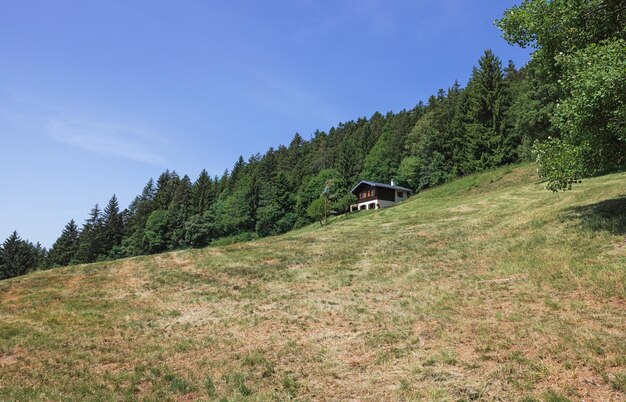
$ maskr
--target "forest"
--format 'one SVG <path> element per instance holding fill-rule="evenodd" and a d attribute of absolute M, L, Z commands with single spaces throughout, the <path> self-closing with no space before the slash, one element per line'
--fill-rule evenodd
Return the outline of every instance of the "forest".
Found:
<path fill-rule="evenodd" d="M 33 270 L 155 253 L 178 249 L 236 242 L 283 233 L 319 220 L 322 189 L 327 188 L 332 210 L 343 214 L 354 200 L 349 189 L 361 179 L 383 182 L 394 181 L 417 192 L 465 175 L 519 162 L 536 161 L 549 191 L 567 190 L 584 178 L 626 168 L 626 4 L 618 0 L 564 1 L 527 0 L 507 11 L 496 23 L 509 43 L 533 49 L 531 61 L 519 69 L 511 62 L 503 63 L 490 49 L 481 54 L 466 85 L 453 82 L 413 108 L 396 112 L 378 113 L 339 124 L 326 131 L 316 131 L 307 139 L 297 132 L 289 143 L 246 158 L 242 156 L 220 176 L 212 177 L 204 170 L 194 179 L 169 170 L 150 180 L 127 208 L 121 208 L 115 195 L 102 207 L 96 203 L 83 223 L 70 220 L 50 250 L 22 238 L 14 231 L 0 246 L 0 279 L 18 276 Z"/>

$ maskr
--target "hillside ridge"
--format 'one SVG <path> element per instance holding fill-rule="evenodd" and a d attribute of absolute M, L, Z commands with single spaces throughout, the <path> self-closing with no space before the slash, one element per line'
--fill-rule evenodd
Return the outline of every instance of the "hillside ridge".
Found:
<path fill-rule="evenodd" d="M 556 194 L 545 190 L 536 175 L 536 165 L 528 164 L 471 175 L 421 193 L 390 209 L 355 213 L 280 235 L 248 242 L 53 269 L 0 282 L 0 398 L 20 400 L 111 399 L 343 400 L 418 399 L 456 400 L 536 398 L 540 400 L 622 400 L 626 389 L 626 321 L 625 172 L 594 178 L 568 192 Z"/>

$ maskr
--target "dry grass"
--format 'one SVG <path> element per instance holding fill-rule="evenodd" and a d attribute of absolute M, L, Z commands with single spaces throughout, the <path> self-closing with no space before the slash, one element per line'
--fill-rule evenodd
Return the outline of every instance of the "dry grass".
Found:
<path fill-rule="evenodd" d="M 541 188 L 530 165 L 469 177 L 421 194 L 399 206 L 387 210 L 354 214 L 334 221 L 323 229 L 315 225 L 285 235 L 254 242 L 40 272 L 0 283 L 0 399 L 43 400 L 469 400 L 624 400 L 626 396 L 626 229 L 625 173 L 591 179 L 570 192 L 555 195 Z"/>

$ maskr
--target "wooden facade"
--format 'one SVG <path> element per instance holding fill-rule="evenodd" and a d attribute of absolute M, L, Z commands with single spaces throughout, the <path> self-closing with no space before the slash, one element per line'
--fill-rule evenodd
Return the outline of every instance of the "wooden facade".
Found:
<path fill-rule="evenodd" d="M 364 202 L 376 200 L 384 200 L 388 201 L 395 202 L 395 194 L 393 189 L 386 188 L 374 186 L 367 184 L 363 184 L 358 187 L 354 193 L 356 195 L 358 202 Z"/>
<path fill-rule="evenodd" d="M 356 210 L 375 209 L 384 208 L 407 199 L 411 190 L 403 187 L 398 186 L 372 182 L 362 181 L 352 189 L 352 193 L 357 197 L 357 204 L 352 205 L 350 209 L 351 211 Z"/>

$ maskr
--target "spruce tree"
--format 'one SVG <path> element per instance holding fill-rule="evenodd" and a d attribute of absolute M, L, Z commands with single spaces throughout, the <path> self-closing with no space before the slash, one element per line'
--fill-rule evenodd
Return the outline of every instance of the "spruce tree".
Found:
<path fill-rule="evenodd" d="M 30 244 L 35 256 L 35 263 L 34 267 L 37 269 L 46 269 L 49 265 L 47 260 L 48 258 L 48 252 L 46 248 L 42 246 L 38 241 L 35 245 Z M 1 266 L 1 261 L 0 264 Z"/>
<path fill-rule="evenodd" d="M 296 215 L 292 212 L 295 206 L 295 198 L 289 187 L 289 182 L 285 173 L 280 172 L 272 182 L 267 183 L 261 192 L 260 205 L 257 212 L 256 232 L 261 236 L 283 233 L 293 228 L 296 220 Z"/>
<path fill-rule="evenodd" d="M 244 158 L 240 155 L 233 168 L 228 178 L 227 187 L 227 191 L 233 191 L 236 184 L 239 179 L 241 174 L 242 174 L 246 164 Z M 272 151 L 272 148 L 269 149 Z"/>
<path fill-rule="evenodd" d="M 191 212 L 194 214 L 201 214 L 208 210 L 215 198 L 213 183 L 206 170 L 203 169 L 195 183 L 193 184 L 192 191 L 192 205 Z"/>
<path fill-rule="evenodd" d="M 286 159 L 284 168 L 289 177 L 291 186 L 296 186 L 300 184 L 302 179 L 306 174 L 305 161 L 303 157 L 305 149 L 305 142 L 300 134 L 296 132 L 287 149 L 285 160 Z"/>
<path fill-rule="evenodd" d="M 467 144 L 465 160 L 466 172 L 488 169 L 497 166 L 503 162 L 505 158 L 504 139 L 503 132 L 504 114 L 507 107 L 503 89 L 503 75 L 501 63 L 491 50 L 486 50 L 484 54 L 479 60 L 479 67 L 474 69 L 468 86 L 469 100 L 468 123 L 466 127 L 467 136 L 465 140 Z"/>
<path fill-rule="evenodd" d="M 160 209 L 167 210 L 172 202 L 176 189 L 180 180 L 180 178 L 176 172 L 167 170 L 160 175 L 157 181 L 156 186 L 156 190 L 154 198 L 156 204 L 155 209 Z"/>
<path fill-rule="evenodd" d="M 74 260 L 79 246 L 79 230 L 73 218 L 64 228 L 59 238 L 55 242 L 49 252 L 49 265 L 54 266 L 65 266 L 70 264 L 70 262 Z"/>
<path fill-rule="evenodd" d="M 215 181 L 217 185 L 217 192 L 220 196 L 226 190 L 229 178 L 229 171 L 227 168 L 219 178 L 216 175 L 215 180 Z"/>
<path fill-rule="evenodd" d="M 115 246 L 120 245 L 124 234 L 124 222 L 119 210 L 119 204 L 116 196 L 114 193 L 104 210 L 103 217 L 103 250 L 105 254 Z"/>
<path fill-rule="evenodd" d="M 103 224 L 100 210 L 98 204 L 97 204 L 91 209 L 89 217 L 85 222 L 79 235 L 78 248 L 75 257 L 75 263 L 85 263 L 94 262 L 98 256 L 104 253 L 104 235 Z"/>
<path fill-rule="evenodd" d="M 167 230 L 169 234 L 169 248 L 173 249 L 181 247 L 184 243 L 185 239 L 184 226 L 186 221 L 189 217 L 192 209 L 192 186 L 190 178 L 186 175 L 178 182 L 173 194 L 172 201 L 168 210 L 168 217 Z"/>
<path fill-rule="evenodd" d="M 156 188 L 153 179 L 150 179 L 143 189 L 141 194 L 135 198 L 129 207 L 129 211 L 128 224 L 125 228 L 127 235 L 125 242 L 128 254 L 131 255 L 139 255 L 145 251 L 144 236 L 145 225 L 149 216 L 153 211 L 155 207 L 155 200 Z"/>
<path fill-rule="evenodd" d="M 30 244 L 20 238 L 15 230 L 4 242 L 0 250 L 0 279 L 5 279 L 20 276 L 26 274 L 34 268 L 36 263 L 36 256 Z"/>
<path fill-rule="evenodd" d="M 338 161 L 338 170 L 346 182 L 352 184 L 358 181 L 358 176 L 362 167 L 362 155 L 360 154 L 355 141 L 351 138 L 347 138 L 341 143 Z"/>
<path fill-rule="evenodd" d="M 365 159 L 364 164 L 364 169 L 363 176 L 368 180 L 383 182 L 387 182 L 394 177 L 397 172 L 397 167 L 400 165 L 394 161 L 396 155 L 402 151 L 395 146 L 398 142 L 394 137 L 398 134 L 393 131 L 392 123 L 388 122 L 385 126 L 378 140 L 370 152 Z"/>

